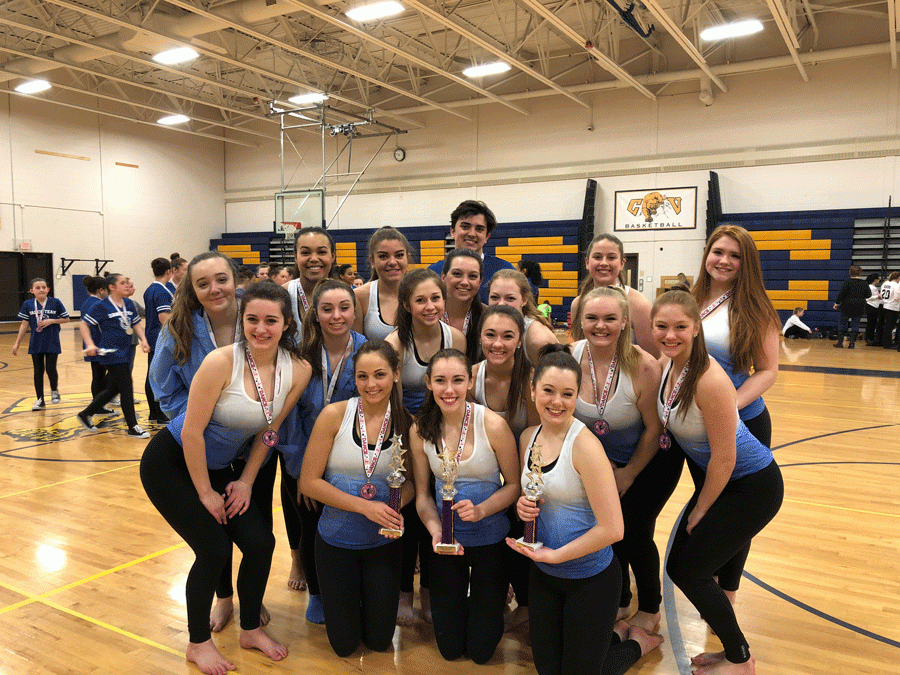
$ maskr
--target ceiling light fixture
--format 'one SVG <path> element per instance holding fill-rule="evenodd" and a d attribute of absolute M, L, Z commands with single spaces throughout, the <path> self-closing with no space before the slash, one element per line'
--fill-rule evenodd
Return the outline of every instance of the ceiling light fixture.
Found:
<path fill-rule="evenodd" d="M 166 65 L 173 65 L 188 62 L 196 59 L 200 56 L 196 51 L 188 47 L 177 47 L 158 53 L 152 57 L 154 61 Z"/>
<path fill-rule="evenodd" d="M 181 124 L 190 121 L 190 118 L 184 115 L 180 114 L 174 114 L 158 119 L 156 123 L 163 125 L 170 125 Z"/>
<path fill-rule="evenodd" d="M 709 27 L 700 33 L 700 38 L 706 41 L 713 41 L 753 34 L 763 30 L 763 25 L 759 20 L 753 19 L 749 19 L 726 24 Z"/>
<path fill-rule="evenodd" d="M 25 94 L 32 94 L 41 92 L 49 89 L 53 86 L 48 82 L 44 80 L 29 80 L 15 87 L 15 91 Z"/>
<path fill-rule="evenodd" d="M 475 78 L 502 73 L 510 70 L 511 66 L 504 62 L 494 62 L 481 65 L 471 66 L 463 71 L 464 75 L 471 78 Z"/>
<path fill-rule="evenodd" d="M 372 21 L 389 16 L 396 15 L 406 10 L 400 3 L 393 0 L 385 0 L 387 1 L 378 2 L 357 6 L 350 9 L 345 12 L 346 16 L 355 21 L 360 22 Z"/>
<path fill-rule="evenodd" d="M 312 92 L 310 93 L 297 95 L 290 98 L 287 100 L 292 104 L 300 106 L 320 103 L 328 99 L 328 96 L 324 94 L 316 92 Z"/>

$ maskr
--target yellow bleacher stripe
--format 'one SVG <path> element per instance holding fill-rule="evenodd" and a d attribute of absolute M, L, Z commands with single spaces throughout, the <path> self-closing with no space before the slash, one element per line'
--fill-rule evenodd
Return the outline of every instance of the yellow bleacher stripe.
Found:
<path fill-rule="evenodd" d="M 508 238 L 508 246 L 524 246 L 547 245 L 552 245 L 556 246 L 563 245 L 563 236 L 556 236 L 554 237 L 535 237 L 513 238 Z"/>
<path fill-rule="evenodd" d="M 776 310 L 794 310 L 797 306 L 807 310 L 807 301 L 803 300 L 794 301 L 782 300 L 773 300 L 773 305 Z"/>
<path fill-rule="evenodd" d="M 428 264 L 424 263 L 409 263 L 408 265 L 408 269 L 424 269 L 428 267 Z"/>
<path fill-rule="evenodd" d="M 218 245 L 218 252 L 251 252 L 252 250 L 251 245 L 247 244 L 234 244 L 230 245 Z"/>
<path fill-rule="evenodd" d="M 341 251 L 346 251 L 350 250 L 355 251 L 356 249 L 356 242 L 336 242 L 336 250 Z"/>
<path fill-rule="evenodd" d="M 445 256 L 441 255 L 426 255 L 422 254 L 420 257 L 422 263 L 425 263 L 421 266 L 426 267 L 432 263 L 442 261 L 444 260 Z"/>
<path fill-rule="evenodd" d="M 828 290 L 829 283 L 828 280 L 789 280 L 789 289 L 794 290 Z"/>
<path fill-rule="evenodd" d="M 757 242 L 775 240 L 808 240 L 812 238 L 812 230 L 772 230 L 770 231 L 756 231 L 750 232 L 751 237 Z"/>
<path fill-rule="evenodd" d="M 768 290 L 767 293 L 772 300 L 783 300 L 792 301 L 793 299 L 812 300 L 829 300 L 829 295 L 827 289 L 822 291 L 814 290 Z"/>
<path fill-rule="evenodd" d="M 516 246 L 496 247 L 496 256 L 511 255 L 534 254 L 547 254 L 578 253 L 578 245 L 556 245 L 554 246 Z"/>
<path fill-rule="evenodd" d="M 559 271 L 563 270 L 563 262 L 541 262 L 540 264 L 542 271 L 555 270 Z"/>
<path fill-rule="evenodd" d="M 827 250 L 831 248 L 831 239 L 811 240 L 803 240 L 793 239 L 791 240 L 778 240 L 757 242 L 757 248 L 760 250 L 818 250 L 825 249 Z"/>
<path fill-rule="evenodd" d="M 831 256 L 831 250 L 792 250 L 790 253 L 790 260 L 830 260 Z"/>
<path fill-rule="evenodd" d="M 565 279 L 577 281 L 578 275 L 578 271 L 571 271 L 543 270 L 543 264 L 542 267 L 542 274 L 545 279 Z"/>
<path fill-rule="evenodd" d="M 445 243 L 445 240 L 423 240 L 419 242 L 419 246 L 427 246 L 425 247 L 437 246 L 444 247 Z"/>

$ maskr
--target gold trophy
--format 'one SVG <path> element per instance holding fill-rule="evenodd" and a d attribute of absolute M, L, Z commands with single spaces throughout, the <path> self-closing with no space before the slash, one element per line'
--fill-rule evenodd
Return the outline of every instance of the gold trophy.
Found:
<path fill-rule="evenodd" d="M 452 508 L 457 490 L 454 484 L 458 476 L 458 467 L 453 452 L 445 447 L 444 452 L 439 456 L 442 464 L 442 479 L 443 483 L 440 491 L 441 495 L 441 516 L 442 532 L 441 543 L 436 545 L 435 550 L 439 553 L 458 553 L 460 546 L 454 539 L 454 515 Z"/>
<path fill-rule="evenodd" d="M 543 492 L 541 446 L 533 445 L 531 449 L 531 469 L 527 475 L 529 479 L 523 491 L 526 499 L 537 504 Z M 524 536 L 516 540 L 517 545 L 525 547 L 535 551 L 543 547 L 542 543 L 536 541 L 536 529 L 537 517 L 533 520 L 524 523 L 525 528 Z"/>
<path fill-rule="evenodd" d="M 389 466 L 391 470 L 388 476 L 387 480 L 389 488 L 388 504 L 395 512 L 400 513 L 400 493 L 401 487 L 406 479 L 404 474 L 405 468 L 403 456 L 407 450 L 401 444 L 401 437 L 395 433 L 391 438 L 391 458 Z M 401 536 L 404 531 L 402 528 L 386 528 L 384 527 L 379 530 L 379 534 L 386 536 L 397 537 Z"/>

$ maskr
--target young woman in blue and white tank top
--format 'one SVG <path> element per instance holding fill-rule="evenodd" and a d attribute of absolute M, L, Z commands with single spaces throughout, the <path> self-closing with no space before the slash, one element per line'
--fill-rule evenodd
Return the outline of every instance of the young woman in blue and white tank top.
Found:
<path fill-rule="evenodd" d="M 528 280 L 523 273 L 513 270 L 500 270 L 494 274 L 490 281 L 489 290 L 489 306 L 511 306 L 521 312 L 524 318 L 523 345 L 525 355 L 529 364 L 536 364 L 539 351 L 544 345 L 558 342 L 549 322 L 537 309 L 536 300 L 532 294 Z"/>
<path fill-rule="evenodd" d="M 621 290 L 615 287 L 601 287 L 591 291 L 583 298 L 582 327 L 586 339 L 572 344 L 572 354 L 581 366 L 582 384 L 574 415 L 598 436 L 612 465 L 621 504 L 625 526 L 624 538 L 612 546 L 622 568 L 623 578 L 619 617 L 651 633 L 660 621 L 661 590 L 659 553 L 653 538 L 657 517 L 678 484 L 684 461 L 681 451 L 661 452 L 657 443 L 661 430 L 655 402 L 661 376 L 658 361 L 639 347 L 632 344 L 628 302 Z M 629 567 L 633 570 L 637 587 L 638 611 L 632 615 L 630 608 L 632 598 Z"/>
<path fill-rule="evenodd" d="M 724 652 L 700 654 L 691 660 L 697 674 L 725 673 L 747 675 L 755 672 L 754 661 L 733 610 L 734 590 L 720 586 L 723 576 L 741 575 L 734 568 L 743 569 L 751 539 L 777 514 L 783 498 L 783 485 L 780 471 L 769 448 L 761 443 L 738 418 L 736 393 L 725 370 L 707 353 L 699 310 L 693 296 L 682 291 L 670 291 L 657 298 L 652 311 L 653 332 L 663 354 L 664 373 L 656 404 L 666 432 L 660 438 L 661 447 L 668 445 L 667 434 L 671 433 L 686 453 L 696 488 L 676 529 L 666 567 L 672 581 L 684 592 L 723 643 Z"/>
<path fill-rule="evenodd" d="M 294 353 L 292 316 L 287 292 L 271 284 L 258 284 L 246 292 L 241 311 L 242 341 L 212 351 L 194 375 L 186 409 L 150 441 L 141 461 L 141 480 L 152 503 L 195 552 L 196 559 L 187 580 L 186 593 L 190 640 L 186 656 L 205 673 L 222 673 L 235 667 L 218 650 L 211 639 L 210 609 L 217 584 L 230 559 L 233 543 L 244 552 L 237 587 L 241 602 L 241 647 L 258 649 L 277 662 L 287 656 L 287 647 L 272 640 L 261 627 L 260 612 L 275 543 L 270 524 L 251 495 L 256 475 L 277 440 L 273 435 L 308 383 L 311 368 Z M 239 449 L 252 437 L 254 441 L 241 473 L 235 468 Z"/>
<path fill-rule="evenodd" d="M 461 331 L 466 339 L 466 354 L 472 362 L 479 360 L 478 327 L 484 307 L 480 300 L 479 293 L 484 273 L 484 264 L 482 259 L 473 249 L 457 248 L 448 253 L 444 261 L 441 277 L 447 289 L 447 294 L 443 321 Z"/>
<path fill-rule="evenodd" d="M 503 634 L 504 626 L 503 616 L 509 582 L 503 564 L 504 539 L 511 528 L 505 511 L 518 497 L 518 464 L 515 441 L 507 424 L 500 416 L 481 405 L 470 403 L 465 399 L 471 380 L 471 365 L 464 353 L 451 349 L 439 351 L 432 359 L 425 376 L 430 395 L 423 406 L 409 439 L 415 479 L 417 510 L 431 537 L 432 548 L 441 542 L 442 524 L 434 494 L 441 495 L 442 455 L 449 451 L 458 470 L 453 526 L 454 540 L 461 545 L 456 555 L 441 555 L 436 547 L 431 569 L 430 603 L 438 649 L 446 660 L 453 660 L 467 654 L 475 663 L 484 664 L 491 658 Z"/>
<path fill-rule="evenodd" d="M 398 297 L 399 284 L 407 271 L 410 260 L 410 246 L 408 240 L 400 231 L 390 227 L 382 227 L 372 234 L 368 243 L 368 257 L 371 273 L 370 281 L 355 289 L 358 310 L 353 329 L 358 333 L 364 334 L 368 340 L 384 340 L 395 328 L 399 302 Z"/>
<path fill-rule="evenodd" d="M 621 623 L 614 628 L 620 595 L 621 573 L 610 546 L 623 536 L 623 523 L 614 476 L 599 440 L 573 415 L 581 383 L 581 368 L 564 346 L 546 346 L 533 374 L 532 393 L 542 424 L 524 432 L 520 445 L 523 489 L 530 481 L 532 474 L 541 474 L 543 492 L 537 504 L 522 495 L 516 504 L 520 518 L 527 523 L 536 519 L 536 539 L 544 545 L 536 550 L 520 546 L 514 540 L 506 539 L 509 546 L 532 559 L 529 613 L 534 662 L 539 675 L 588 675 L 622 673 L 663 639 L 658 636 L 648 636 L 642 629 Z"/>
<path fill-rule="evenodd" d="M 400 591 L 400 541 L 390 534 L 380 534 L 380 528 L 404 529 L 404 517 L 388 505 L 391 451 L 408 436 L 409 419 L 402 406 L 397 384 L 399 380 L 399 361 L 393 349 L 384 340 L 364 343 L 354 355 L 354 370 L 359 397 L 326 406 L 319 415 L 309 440 L 301 471 L 299 486 L 303 494 L 324 505 L 318 524 L 315 553 L 326 628 L 330 644 L 338 656 L 346 657 L 354 653 L 362 641 L 370 650 L 383 651 L 389 648 L 394 634 Z M 407 480 L 401 485 L 401 505 L 412 499 L 413 487 L 407 471 Z"/>
<path fill-rule="evenodd" d="M 298 232 L 294 241 L 295 263 L 299 272 L 299 277 L 288 281 L 282 285 L 290 294 L 292 310 L 298 331 L 294 341 L 299 342 L 301 337 L 299 333 L 303 318 L 308 310 L 313 292 L 318 283 L 330 277 L 336 254 L 335 242 L 329 233 L 321 227 L 307 227 Z"/>

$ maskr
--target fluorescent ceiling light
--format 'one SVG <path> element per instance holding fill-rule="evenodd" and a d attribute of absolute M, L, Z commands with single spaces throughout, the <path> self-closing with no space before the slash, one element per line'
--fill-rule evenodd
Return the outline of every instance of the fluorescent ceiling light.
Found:
<path fill-rule="evenodd" d="M 158 53 L 152 57 L 154 61 L 166 65 L 171 65 L 183 63 L 196 59 L 200 55 L 195 51 L 188 47 L 178 47 Z"/>
<path fill-rule="evenodd" d="M 748 35 L 762 31 L 764 27 L 759 20 L 751 19 L 710 27 L 699 33 L 702 40 L 711 41 Z"/>
<path fill-rule="evenodd" d="M 345 13 L 349 18 L 355 21 L 360 22 L 370 21 L 398 14 L 406 10 L 400 3 L 393 0 L 387 0 L 385 1 L 362 5 L 349 9 Z"/>
<path fill-rule="evenodd" d="M 32 94 L 41 92 L 51 88 L 52 85 L 48 82 L 44 80 L 30 80 L 32 81 L 27 81 L 19 85 L 15 88 L 15 91 L 26 94 Z"/>
<path fill-rule="evenodd" d="M 168 116 L 157 119 L 157 123 L 163 125 L 170 125 L 181 124 L 190 121 L 190 118 L 184 115 L 178 114 Z"/>
<path fill-rule="evenodd" d="M 297 95 L 288 99 L 290 103 L 297 105 L 303 105 L 318 104 L 328 99 L 327 95 L 315 92 Z"/>
<path fill-rule="evenodd" d="M 510 70 L 511 66 L 504 62 L 494 62 L 476 66 L 472 66 L 464 70 L 463 74 L 468 77 L 473 78 L 502 73 Z"/>

